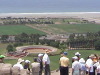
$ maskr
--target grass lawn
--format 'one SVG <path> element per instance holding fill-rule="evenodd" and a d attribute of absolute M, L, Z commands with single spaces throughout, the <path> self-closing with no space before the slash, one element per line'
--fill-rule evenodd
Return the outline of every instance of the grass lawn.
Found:
<path fill-rule="evenodd" d="M 23 33 L 23 32 L 29 34 L 33 34 L 31 33 L 35 34 L 37 33 L 40 34 L 46 34 L 44 32 L 34 29 L 30 27 L 28 27 L 24 25 L 9 25 L 5 26 L 0 26 L 0 35 L 15 35 Z"/>

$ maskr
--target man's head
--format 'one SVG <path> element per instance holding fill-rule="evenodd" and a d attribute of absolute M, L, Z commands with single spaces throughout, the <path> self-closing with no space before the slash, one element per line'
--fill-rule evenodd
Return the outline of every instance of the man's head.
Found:
<path fill-rule="evenodd" d="M 81 63 L 85 63 L 85 62 L 84 58 L 82 58 L 78 61 Z"/>
<path fill-rule="evenodd" d="M 4 55 L 0 55 L 0 59 L 5 58 L 5 56 Z"/>
<path fill-rule="evenodd" d="M 39 53 L 41 54 L 38 54 L 38 57 L 41 58 L 43 57 L 43 54 Z"/>
<path fill-rule="evenodd" d="M 29 60 L 25 60 L 25 63 L 30 63 L 30 61 Z"/>
<path fill-rule="evenodd" d="M 95 58 L 94 57 L 94 54 L 92 54 L 88 57 L 91 59 Z"/>
<path fill-rule="evenodd" d="M 74 60 L 74 61 L 79 59 L 77 58 L 79 57 L 75 56 L 71 58 L 75 59 Z"/>
<path fill-rule="evenodd" d="M 18 63 L 20 63 L 24 62 L 24 59 L 23 61 L 20 57 L 18 60 Z"/>
<path fill-rule="evenodd" d="M 63 55 L 65 56 L 69 53 L 66 52 L 64 52 Z"/>
<path fill-rule="evenodd" d="M 81 55 L 78 51 L 77 53 L 76 51 L 75 56 L 80 56 Z"/>
<path fill-rule="evenodd" d="M 0 63 L 3 63 L 5 56 L 4 55 L 0 55 Z"/>
<path fill-rule="evenodd" d="M 32 59 L 35 61 L 33 62 L 37 62 L 37 58 Z"/>
<path fill-rule="evenodd" d="M 45 53 L 48 53 L 46 54 L 50 53 L 49 50 L 46 50 Z"/>

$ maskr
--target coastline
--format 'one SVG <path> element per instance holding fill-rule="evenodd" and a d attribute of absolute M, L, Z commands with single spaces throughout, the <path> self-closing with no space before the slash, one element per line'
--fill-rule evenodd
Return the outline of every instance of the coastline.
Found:
<path fill-rule="evenodd" d="M 53 16 L 51 15 L 61 15 L 64 16 L 62 15 L 68 16 L 69 14 L 69 16 L 73 15 L 71 16 L 77 15 L 75 16 L 82 15 L 87 15 L 87 16 L 91 15 L 89 16 L 94 15 L 96 16 L 97 14 L 99 17 L 100 13 L 100 12 L 45 12 L 43 13 L 0 13 L 0 17 L 4 17 L 11 16 L 12 17 L 23 16 L 23 17 L 33 15 L 34 16 L 35 15 L 39 15 L 40 17 L 43 15 L 49 16 L 49 15 Z M 32 17 L 33 16 L 31 16 L 31 17 Z M 40 16 L 40 15 L 41 15 L 41 16 Z"/>
<path fill-rule="evenodd" d="M 48 18 L 46 17 L 55 18 L 69 18 L 67 17 L 74 18 L 80 18 L 91 21 L 95 21 L 95 22 L 100 24 L 100 12 L 45 12 L 47 13 L 43 12 L 45 13 L 0 13 L 0 17 L 2 18 L 3 17 L 8 17 L 19 18 L 19 17 L 23 18 L 27 17 L 25 18 Z"/>

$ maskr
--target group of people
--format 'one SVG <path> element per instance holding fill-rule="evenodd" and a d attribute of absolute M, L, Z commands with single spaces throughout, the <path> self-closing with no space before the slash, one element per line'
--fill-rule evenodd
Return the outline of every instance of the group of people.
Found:
<path fill-rule="evenodd" d="M 88 57 L 86 60 L 84 58 L 80 58 L 81 54 L 78 52 L 76 52 L 74 56 L 73 58 L 72 56 L 72 75 L 100 75 L 100 57 L 95 54 L 92 54 L 89 56 Z M 28 60 L 24 60 L 20 58 L 19 58 L 17 63 L 12 66 L 15 67 L 19 67 L 21 69 L 27 69 L 29 72 L 30 73 L 31 71 L 32 75 L 42 75 L 42 71 L 44 70 L 44 75 L 51 75 L 50 70 L 50 60 L 48 54 L 50 52 L 46 51 L 45 54 L 38 54 L 38 58 L 34 58 L 34 62 L 32 63 L 31 64 L 32 69 L 30 69 L 30 61 Z M 67 52 L 63 52 L 61 55 L 59 62 L 60 64 L 60 69 L 59 67 L 60 71 L 60 75 L 69 75 L 69 64 L 70 64 L 68 56 L 67 58 L 68 53 Z M 0 63 L 4 63 L 4 59 L 5 57 L 4 55 L 0 55 Z M 21 64 L 24 62 L 24 65 Z"/>
<path fill-rule="evenodd" d="M 45 54 L 40 54 L 42 53 L 38 54 L 38 58 L 34 58 L 34 62 L 32 63 L 31 64 L 32 70 L 30 70 L 30 61 L 28 60 L 24 60 L 20 58 L 19 58 L 17 63 L 14 65 L 12 66 L 15 67 L 19 67 L 21 69 L 26 69 L 30 72 L 28 73 L 32 72 L 32 75 L 42 75 L 42 71 L 44 70 L 44 75 L 50 75 L 50 60 L 48 55 L 49 51 L 46 50 Z M 24 62 L 24 65 L 21 64 Z"/>
<path fill-rule="evenodd" d="M 72 57 L 72 75 L 100 75 L 100 57 L 95 54 L 92 54 L 89 56 L 88 57 L 86 60 L 84 58 L 80 58 L 81 54 L 78 52 L 76 52 L 74 57 Z M 69 53 L 65 52 L 61 55 L 60 62 L 60 75 L 69 75 L 69 67 L 68 69 L 69 65 L 69 57 L 68 59 L 67 54 Z"/>

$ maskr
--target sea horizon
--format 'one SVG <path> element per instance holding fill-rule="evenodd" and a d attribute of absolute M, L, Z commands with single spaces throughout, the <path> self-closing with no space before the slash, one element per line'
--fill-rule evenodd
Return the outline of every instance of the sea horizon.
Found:
<path fill-rule="evenodd" d="M 15 13 L 0 13 L 1 14 L 78 14 L 91 13 L 100 13 L 100 12 L 39 12 L 27 13 L 22 13 L 19 12 Z"/>

